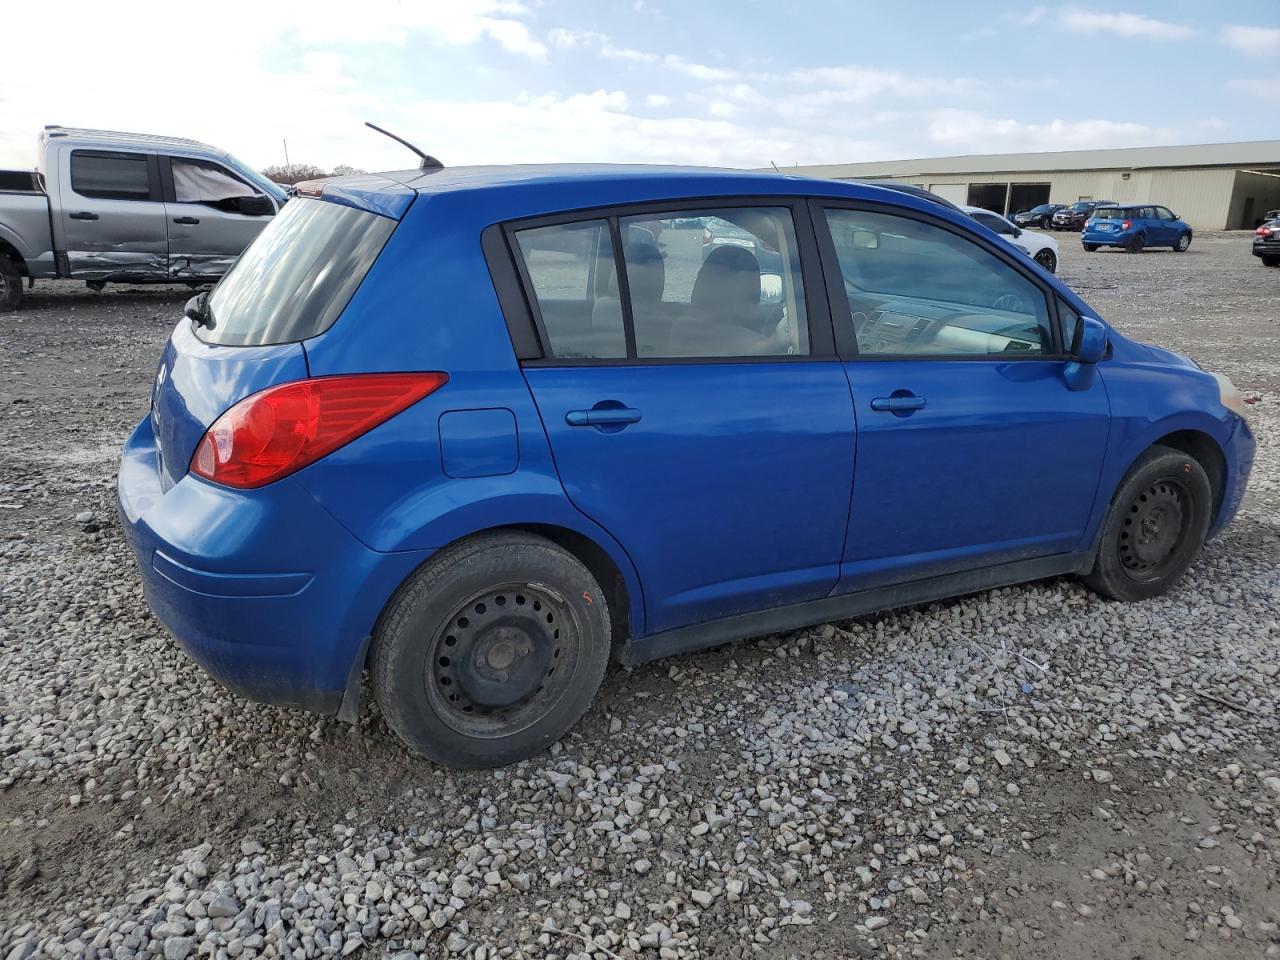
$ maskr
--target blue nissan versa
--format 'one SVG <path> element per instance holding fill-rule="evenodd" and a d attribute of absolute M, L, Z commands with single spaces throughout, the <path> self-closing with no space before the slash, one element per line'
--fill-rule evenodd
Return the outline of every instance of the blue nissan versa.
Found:
<path fill-rule="evenodd" d="M 1119 246 L 1131 253 L 1140 253 L 1145 247 L 1169 246 L 1176 252 L 1184 252 L 1189 248 L 1193 234 L 1192 227 L 1165 207 L 1154 205 L 1116 205 L 1095 208 L 1085 223 L 1081 236 L 1083 248 L 1090 253 L 1102 246 Z"/>
<path fill-rule="evenodd" d="M 1064 284 L 959 212 L 883 187 L 728 171 L 598 166 L 432 169 L 323 181 L 292 199 L 211 293 L 193 299 L 173 332 L 155 376 L 150 413 L 127 440 L 119 475 L 120 510 L 154 611 L 198 663 L 232 689 L 259 700 L 354 718 L 365 668 L 390 725 L 415 751 L 451 766 L 492 766 L 527 757 L 561 737 L 589 707 L 611 657 L 629 664 L 843 617 L 1056 575 L 1076 574 L 1105 597 L 1134 601 L 1164 593 L 1238 510 L 1255 447 L 1235 388 L 1184 357 L 1118 335 Z M 741 240 L 704 249 L 706 235 Z"/>

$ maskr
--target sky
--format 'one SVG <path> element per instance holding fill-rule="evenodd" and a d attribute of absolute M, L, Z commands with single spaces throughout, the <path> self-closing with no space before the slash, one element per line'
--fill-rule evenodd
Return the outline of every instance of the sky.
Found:
<path fill-rule="evenodd" d="M 0 90 L 0 168 L 31 168 L 40 127 L 52 123 L 191 137 L 222 147 L 258 169 L 289 160 L 378 170 L 413 166 L 405 149 L 363 127 L 365 119 L 389 128 L 449 164 L 605 161 L 760 167 L 966 154 L 1280 138 L 1280 0 L 1122 2 L 1038 5 L 1028 2 L 806 2 L 799 0 L 355 0 L 284 4 L 224 0 L 218 4 L 65 2 L 50 6 L 24 2 L 7 8 Z"/>

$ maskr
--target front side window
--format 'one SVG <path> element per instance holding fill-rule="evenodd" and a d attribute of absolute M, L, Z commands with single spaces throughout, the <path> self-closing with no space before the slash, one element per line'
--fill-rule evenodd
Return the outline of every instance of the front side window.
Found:
<path fill-rule="evenodd" d="M 70 161 L 71 188 L 80 196 L 103 199 L 150 200 L 151 194 L 147 157 L 143 153 L 73 151 Z"/>
<path fill-rule="evenodd" d="M 870 356 L 989 356 L 1046 355 L 1054 351 L 1046 299 L 1041 289 L 1021 273 L 972 240 L 935 225 L 905 217 L 871 212 L 829 209 L 826 216 L 848 300 L 860 354 Z"/>
<path fill-rule="evenodd" d="M 560 359 L 599 359 L 724 358 L 805 355 L 810 351 L 796 235 L 788 208 L 744 207 L 730 209 L 690 210 L 619 218 L 614 225 L 607 218 L 516 230 L 515 236 L 550 355 Z M 623 254 L 621 273 L 614 258 L 614 228 Z"/>
<path fill-rule="evenodd" d="M 196 203 L 231 212 L 239 212 L 241 201 L 262 196 L 258 191 L 216 164 L 188 159 L 174 157 L 171 162 L 175 201 L 181 203 Z"/>
<path fill-rule="evenodd" d="M 1155 210 L 1157 216 L 1161 219 L 1168 221 L 1177 220 L 1176 216 L 1167 208 L 1163 207 L 1156 207 Z"/>

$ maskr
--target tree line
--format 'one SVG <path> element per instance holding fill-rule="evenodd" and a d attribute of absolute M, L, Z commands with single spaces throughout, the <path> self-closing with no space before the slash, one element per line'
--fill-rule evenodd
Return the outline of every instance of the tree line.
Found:
<path fill-rule="evenodd" d="M 312 164 L 302 163 L 293 163 L 286 165 L 273 165 L 263 169 L 262 173 L 273 182 L 283 185 L 294 185 L 302 181 L 367 173 L 363 169 L 347 165 L 338 165 L 331 171 L 326 171 L 322 168 Z"/>

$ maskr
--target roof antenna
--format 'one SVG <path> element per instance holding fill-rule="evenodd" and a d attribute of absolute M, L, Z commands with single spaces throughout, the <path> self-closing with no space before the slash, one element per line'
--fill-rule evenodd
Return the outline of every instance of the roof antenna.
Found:
<path fill-rule="evenodd" d="M 780 174 L 780 170 L 775 162 L 771 160 L 770 162 L 775 172 Z"/>
<path fill-rule="evenodd" d="M 425 172 L 443 169 L 443 165 L 441 161 L 427 154 L 408 141 L 373 123 L 366 121 L 366 126 L 400 143 L 421 158 L 419 168 Z"/>

